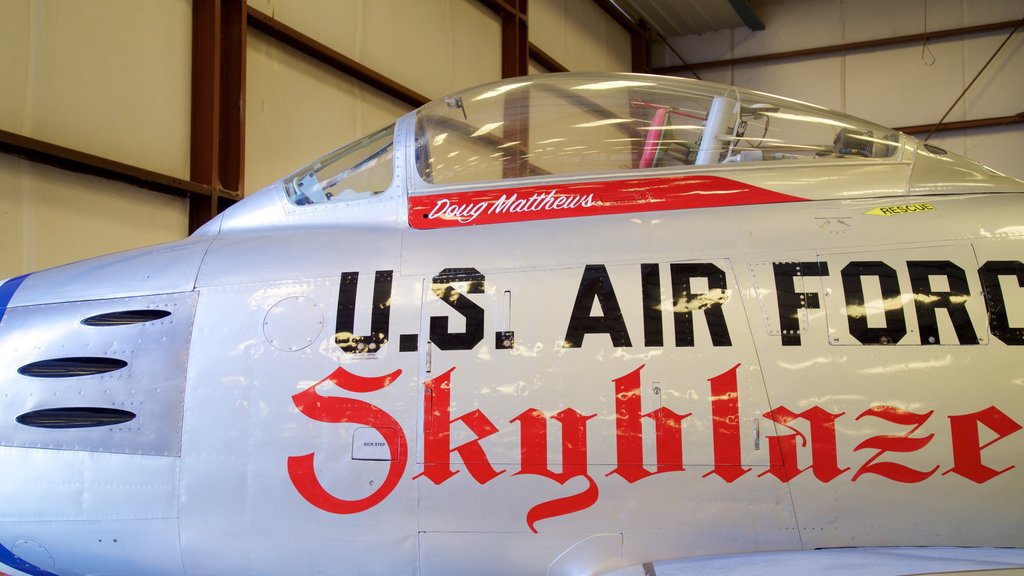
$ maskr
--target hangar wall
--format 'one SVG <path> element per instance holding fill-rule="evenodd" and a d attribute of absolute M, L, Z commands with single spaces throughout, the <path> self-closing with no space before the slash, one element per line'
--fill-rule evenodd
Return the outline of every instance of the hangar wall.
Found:
<path fill-rule="evenodd" d="M 498 17 L 476 0 L 352 0 L 311 2 L 307 0 L 249 0 L 249 5 L 433 100 L 455 90 L 501 79 L 501 26 Z M 251 29 L 248 38 L 246 141 L 246 191 L 256 191 L 344 143 L 393 121 L 412 108 L 319 64 Z M 529 0 L 529 40 L 571 70 L 628 71 L 631 65 L 629 35 L 591 0 Z M 532 74 L 545 71 L 531 62 Z"/>
<path fill-rule="evenodd" d="M 759 90 L 817 104 L 896 128 L 937 123 L 1011 31 L 1005 30 L 886 47 L 697 70 L 703 79 Z M 691 63 L 776 53 L 1024 19 L 1024 4 L 1018 0 L 788 0 L 763 0 L 754 4 L 767 29 L 757 32 L 741 28 L 669 39 L 672 46 Z M 946 122 L 1010 116 L 1024 112 L 1024 28 L 1011 39 L 947 118 Z M 939 132 L 928 141 L 972 158 L 1006 174 L 1024 179 L 1024 165 L 1020 161 L 1020 150 L 1024 148 L 1024 123 L 1008 126 Z M 662 44 L 652 50 L 653 68 L 679 64 L 678 58 Z"/>
<path fill-rule="evenodd" d="M 192 0 L 0 0 L 0 78 L 0 129 L 185 180 L 189 178 Z M 501 77 L 500 20 L 478 0 L 250 0 L 248 5 L 283 22 L 335 50 L 431 98 Z M 186 237 L 188 229 L 187 200 L 0 154 L 0 279 L 101 254 Z M 395 119 L 411 108 L 250 28 L 247 37 L 245 156 L 245 193 L 253 192 L 336 147 Z M 530 39 L 570 69 L 629 70 L 629 36 L 590 0 L 530 0 Z M 531 62 L 531 71 L 544 71 Z"/>
<path fill-rule="evenodd" d="M 32 1 L 2 0 L 0 26 L 0 129 L 183 178 L 188 178 L 191 2 L 184 0 L 139 3 L 133 0 Z M 182 238 L 187 230 L 186 200 L 151 192 L 143 192 L 103 179 L 78 175 L 0 153 L 0 279 L 107 252 Z"/>
<path fill-rule="evenodd" d="M 0 0 L 0 78 L 0 129 L 184 179 L 189 177 L 192 0 Z M 500 77 L 500 19 L 479 0 L 249 0 L 249 5 L 430 98 Z M 185 200 L 0 154 L 0 278 L 117 250 L 183 238 L 188 230 L 188 206 Z M 920 44 L 703 70 L 702 77 L 815 102 L 896 127 L 937 121 L 1007 34 L 993 32 Z M 245 192 L 250 193 L 345 142 L 390 121 L 411 108 L 250 28 L 247 38 Z M 1016 19 L 1024 17 L 1024 5 L 1016 0 L 763 0 L 754 4 L 768 28 L 761 33 L 742 28 L 670 40 L 691 61 L 715 60 Z M 591 0 L 529 0 L 530 41 L 570 70 L 629 70 L 630 35 Z M 1020 114 L 1024 92 L 1024 31 L 1013 38 L 950 117 L 950 121 Z M 1024 147 L 1024 125 L 939 133 L 931 141 L 1024 179 L 1018 151 Z M 653 67 L 677 63 L 667 48 L 652 49 Z M 530 72 L 544 72 L 543 66 L 531 61 Z"/>
<path fill-rule="evenodd" d="M 457 88 L 500 79 L 500 24 L 496 16 L 474 0 L 434 0 L 415 2 L 396 0 L 356 0 L 309 2 L 304 0 L 251 0 L 248 4 L 320 42 L 432 99 Z M 246 186 L 251 193 L 345 143 L 393 121 L 412 108 L 332 70 L 255 31 L 249 31 L 247 61 Z"/>
<path fill-rule="evenodd" d="M 593 0 L 530 0 L 530 39 L 543 50 L 572 71 L 612 71 L 629 72 L 631 67 L 630 37 L 628 33 L 599 8 Z"/>

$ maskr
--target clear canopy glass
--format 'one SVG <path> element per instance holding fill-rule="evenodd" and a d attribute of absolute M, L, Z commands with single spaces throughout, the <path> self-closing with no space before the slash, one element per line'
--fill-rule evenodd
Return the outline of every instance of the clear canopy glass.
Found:
<path fill-rule="evenodd" d="M 393 181 L 394 129 L 392 125 L 348 145 L 320 159 L 286 179 L 286 191 L 291 202 L 300 205 L 315 204 L 329 202 L 344 202 L 369 198 L 383 193 Z"/>
<path fill-rule="evenodd" d="M 449 185 L 542 176 L 685 168 L 704 169 L 718 165 L 787 162 L 808 163 L 836 159 L 853 162 L 895 158 L 900 148 L 899 132 L 814 105 L 724 85 L 678 78 L 627 74 L 565 73 L 518 78 L 468 89 L 429 103 L 415 113 L 415 168 L 422 185 Z M 285 180 L 289 201 L 298 205 L 337 203 L 370 198 L 386 191 L 393 181 L 395 145 L 393 125 L 336 150 Z"/>
<path fill-rule="evenodd" d="M 538 176 L 755 162 L 799 161 L 808 162 L 823 159 L 865 160 L 893 157 L 899 149 L 899 133 L 881 126 L 804 103 L 711 83 L 655 76 L 568 73 L 532 76 L 465 90 L 428 104 L 416 114 L 416 164 L 420 178 L 428 184 L 442 185 Z"/>

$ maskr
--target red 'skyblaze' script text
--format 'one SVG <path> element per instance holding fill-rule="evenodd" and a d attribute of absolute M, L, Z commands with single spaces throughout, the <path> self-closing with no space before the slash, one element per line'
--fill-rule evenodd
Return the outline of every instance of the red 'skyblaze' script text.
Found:
<path fill-rule="evenodd" d="M 318 509 L 337 514 L 363 513 L 386 499 L 399 484 L 408 463 L 407 437 L 398 421 L 382 408 L 355 398 L 321 395 L 316 389 L 327 382 L 346 392 L 358 394 L 382 390 L 399 379 L 401 370 L 379 377 L 362 377 L 338 367 L 330 376 L 291 397 L 299 412 L 318 422 L 368 426 L 380 433 L 391 455 L 386 479 L 368 496 L 352 500 L 341 499 L 324 488 L 314 469 L 314 453 L 288 458 L 287 469 L 292 483 L 301 496 Z M 537 533 L 536 523 L 590 508 L 599 500 L 599 487 L 589 472 L 588 427 L 595 416 L 567 408 L 549 416 L 532 406 L 508 421 L 520 429 L 520 468 L 511 477 L 530 475 L 547 478 L 563 486 L 576 477 L 583 480 L 582 491 L 534 505 L 526 513 L 527 526 Z M 616 465 L 606 476 L 616 475 L 631 485 L 653 475 L 685 471 L 683 424 L 693 413 L 680 414 L 664 406 L 643 414 L 641 407 L 641 374 L 644 365 L 612 381 L 615 391 L 615 423 Z M 485 485 L 507 472 L 494 468 L 485 449 L 485 440 L 501 430 L 480 408 L 453 416 L 451 396 L 454 368 L 424 383 L 423 416 L 424 467 L 413 479 L 424 478 L 439 486 L 461 471 L 453 467 L 453 453 L 476 484 Z M 839 464 L 835 423 L 846 413 L 832 413 L 816 405 L 797 413 L 782 405 L 762 415 L 775 424 L 779 434 L 767 436 L 770 466 L 757 477 L 771 476 L 785 483 L 808 471 L 820 482 L 830 483 L 852 470 Z M 918 433 L 935 412 L 914 412 L 888 405 L 873 405 L 859 414 L 854 420 L 875 419 L 907 428 L 904 433 L 870 436 L 855 447 L 854 452 L 867 451 L 870 455 L 849 478 L 851 482 L 869 474 L 902 483 L 919 483 L 931 478 L 941 466 L 917 469 L 895 461 L 899 454 L 919 451 L 931 442 L 935 435 Z M 953 465 L 940 475 L 956 474 L 981 485 L 1014 468 L 993 469 L 983 462 L 982 450 L 1020 430 L 1022 426 L 993 405 L 976 412 L 949 416 Z M 713 467 L 704 477 L 716 476 L 729 485 L 752 471 L 742 466 L 738 364 L 708 380 L 712 423 Z M 548 461 L 548 419 L 558 423 L 561 430 L 561 467 L 556 473 Z M 654 422 L 655 463 L 645 466 L 643 418 Z M 452 446 L 451 425 L 459 421 L 474 435 L 471 440 Z M 797 448 L 810 444 L 810 462 L 801 467 Z M 982 427 L 986 428 L 987 442 L 981 443 Z"/>

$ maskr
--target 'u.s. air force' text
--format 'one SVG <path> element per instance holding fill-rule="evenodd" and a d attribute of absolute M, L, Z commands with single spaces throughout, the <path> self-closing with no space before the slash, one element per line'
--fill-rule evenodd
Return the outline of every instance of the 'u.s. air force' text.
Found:
<path fill-rule="evenodd" d="M 989 260 L 973 271 L 948 260 L 910 260 L 896 264 L 875 260 L 851 261 L 836 271 L 827 261 L 770 263 L 774 292 L 773 303 L 778 324 L 776 334 L 782 346 L 802 346 L 802 312 L 822 308 L 822 279 L 838 280 L 844 302 L 845 324 L 851 337 L 861 344 L 973 345 L 980 343 L 979 327 L 987 326 L 991 336 L 1008 345 L 1024 345 L 1024 323 L 1014 324 L 1010 310 L 1024 303 L 1024 269 L 1024 262 L 1013 260 Z M 595 344 L 619 347 L 694 347 L 699 341 L 695 336 L 694 317 L 702 314 L 711 346 L 731 346 L 733 329 L 724 312 L 737 287 L 720 265 L 707 262 L 664 263 L 640 263 L 631 279 L 623 276 L 620 265 L 615 283 L 605 264 L 589 264 L 581 270 L 573 302 L 544 302 L 544 315 L 559 314 L 564 318 L 563 348 L 574 348 Z M 444 315 L 429 318 L 429 341 L 440 350 L 472 350 L 485 340 L 486 311 L 471 296 L 484 293 L 488 278 L 475 268 L 444 268 L 431 279 L 431 293 L 451 309 Z M 336 321 L 336 344 L 347 354 L 377 353 L 391 338 L 392 270 L 376 271 L 371 302 L 356 303 L 360 272 L 341 273 Z M 357 308 L 369 305 L 370 334 L 357 336 L 354 330 Z M 399 336 L 399 351 L 416 351 L 420 335 L 410 332 Z M 494 339 L 496 349 L 511 349 L 514 334 L 498 331 Z M 628 325 L 622 310 L 628 305 L 642 309 L 640 322 Z M 876 295 L 881 296 L 874 320 L 865 312 Z M 917 331 L 908 337 L 908 314 L 915 315 Z M 979 289 L 972 291 L 968 274 L 977 274 Z M 665 301 L 671 301 L 671 322 L 665 322 Z M 671 294 L 663 294 L 662 275 L 667 275 Z M 461 317 L 461 329 L 453 330 L 455 317 Z M 980 298 L 985 307 L 970 308 Z M 941 334 L 940 325 L 953 327 Z M 819 279 L 818 285 L 806 279 Z"/>

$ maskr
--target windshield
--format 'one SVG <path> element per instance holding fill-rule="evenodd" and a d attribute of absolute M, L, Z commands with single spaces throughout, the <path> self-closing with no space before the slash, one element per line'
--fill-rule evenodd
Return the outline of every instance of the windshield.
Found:
<path fill-rule="evenodd" d="M 352 143 L 320 159 L 286 179 L 286 188 L 289 200 L 296 205 L 306 205 L 330 202 L 346 202 L 365 199 L 381 194 L 390 186 L 393 178 L 393 145 L 394 125 L 386 128 Z"/>
<path fill-rule="evenodd" d="M 428 104 L 418 112 L 416 130 L 418 176 L 428 184 L 449 184 L 536 176 L 769 161 L 816 161 L 822 159 L 862 160 L 895 157 L 900 137 L 896 131 L 810 105 L 723 85 L 672 78 L 635 75 L 597 76 L 570 73 L 542 75 L 471 89 Z"/>

